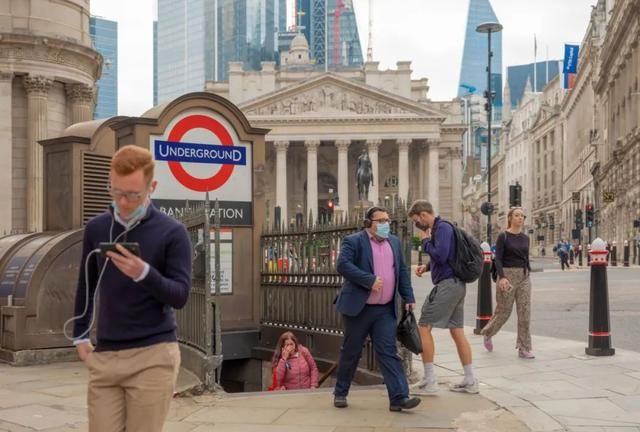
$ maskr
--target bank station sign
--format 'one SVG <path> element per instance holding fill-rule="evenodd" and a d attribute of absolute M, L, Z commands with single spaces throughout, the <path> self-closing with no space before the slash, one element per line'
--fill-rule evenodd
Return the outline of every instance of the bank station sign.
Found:
<path fill-rule="evenodd" d="M 172 216 L 180 216 L 184 211 L 187 201 L 191 204 L 204 201 L 206 192 L 209 192 L 213 214 L 213 202 L 216 198 L 219 202 L 221 222 L 223 226 L 252 226 L 252 146 L 248 143 L 240 142 L 231 124 L 223 117 L 212 111 L 199 109 L 186 111 L 177 116 L 170 122 L 163 135 L 150 137 L 150 148 L 156 162 L 156 178 L 159 184 L 153 195 L 153 201 L 160 210 Z"/>

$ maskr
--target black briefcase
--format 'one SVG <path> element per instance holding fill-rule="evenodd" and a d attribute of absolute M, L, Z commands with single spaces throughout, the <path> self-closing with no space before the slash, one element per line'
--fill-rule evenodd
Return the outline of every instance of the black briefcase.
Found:
<path fill-rule="evenodd" d="M 413 312 L 404 310 L 397 329 L 397 338 L 401 343 L 405 347 L 414 354 L 418 354 L 422 353 L 422 347 L 420 335 L 417 323 Z"/>

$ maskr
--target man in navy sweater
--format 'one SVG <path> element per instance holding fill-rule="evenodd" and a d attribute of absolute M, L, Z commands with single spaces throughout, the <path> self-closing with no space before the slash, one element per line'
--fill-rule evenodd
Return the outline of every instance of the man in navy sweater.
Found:
<path fill-rule="evenodd" d="M 458 354 L 464 370 L 464 377 L 461 383 L 450 386 L 451 391 L 475 394 L 478 393 L 478 382 L 475 377 L 472 362 L 472 350 L 464 332 L 464 303 L 466 292 L 466 285 L 455 276 L 451 263 L 456 259 L 456 240 L 452 225 L 435 215 L 432 204 L 425 200 L 415 200 L 408 213 L 419 230 L 423 251 L 429 255 L 430 261 L 428 265 L 424 265 L 416 267 L 416 273 L 420 278 L 426 271 L 430 271 L 434 287 L 422 307 L 419 325 L 423 351 L 422 356 L 424 371 L 423 378 L 412 387 L 412 394 L 425 395 L 436 395 L 439 391 L 437 377 L 434 370 L 434 355 L 435 351 L 432 328 L 448 329 L 457 349 Z"/>
<path fill-rule="evenodd" d="M 76 294 L 74 340 L 80 359 L 87 364 L 89 371 L 88 406 L 90 431 L 162 431 L 173 394 L 180 364 L 180 355 L 176 333 L 175 309 L 181 308 L 187 303 L 191 281 L 191 245 L 185 226 L 158 211 L 151 203 L 150 196 L 158 183 L 153 179 L 154 161 L 149 151 L 138 146 L 125 146 L 115 153 L 111 162 L 110 191 L 113 202 L 110 211 L 91 219 L 85 227 L 80 275 Z M 137 242 L 140 246 L 140 258 L 118 244 L 118 252 L 107 252 L 107 259 L 96 251 L 100 242 Z M 97 342 L 94 350 L 89 335 L 93 315 L 98 317 Z M 96 302 L 99 306 L 97 311 L 92 310 Z"/>

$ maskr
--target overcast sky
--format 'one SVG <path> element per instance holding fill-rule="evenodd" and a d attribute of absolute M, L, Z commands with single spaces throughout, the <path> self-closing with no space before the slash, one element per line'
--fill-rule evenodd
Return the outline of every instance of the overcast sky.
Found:
<path fill-rule="evenodd" d="M 381 62 L 381 68 L 394 68 L 397 60 L 412 60 L 413 79 L 425 77 L 429 79 L 429 97 L 435 101 L 456 97 L 464 38 L 468 0 L 371 0 L 373 4 L 373 42 L 374 60 Z M 491 0 L 492 5 L 503 27 L 503 67 L 533 62 L 533 37 L 537 35 L 539 60 L 545 60 L 548 46 L 549 59 L 562 59 L 564 43 L 580 43 L 588 24 L 593 0 Z M 154 0 L 91 0 L 91 13 L 119 22 L 118 60 L 119 86 L 119 115 L 139 115 L 152 106 L 153 55 L 152 46 L 152 23 L 156 13 Z M 368 0 L 353 0 L 363 50 L 366 54 L 368 38 Z"/>

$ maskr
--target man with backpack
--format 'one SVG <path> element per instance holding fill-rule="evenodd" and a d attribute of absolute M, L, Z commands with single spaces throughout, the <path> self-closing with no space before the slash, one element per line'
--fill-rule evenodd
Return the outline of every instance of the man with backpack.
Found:
<path fill-rule="evenodd" d="M 437 379 L 433 364 L 435 351 L 432 328 L 448 328 L 456 345 L 457 351 L 464 369 L 464 378 L 461 383 L 450 386 L 451 391 L 475 394 L 479 392 L 472 364 L 472 353 L 470 345 L 464 333 L 464 303 L 466 292 L 466 282 L 471 282 L 479 277 L 482 264 L 482 254 L 478 242 L 456 227 L 440 218 L 435 216 L 433 206 L 427 200 L 416 200 L 408 212 L 420 232 L 423 251 L 430 256 L 430 264 L 420 266 L 415 270 L 418 277 L 430 270 L 434 287 L 423 305 L 419 322 L 420 333 L 422 341 L 422 357 L 424 369 L 424 377 L 412 387 L 412 393 L 420 395 L 434 395 L 438 393 Z"/>

